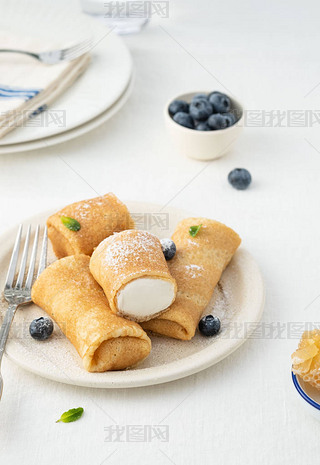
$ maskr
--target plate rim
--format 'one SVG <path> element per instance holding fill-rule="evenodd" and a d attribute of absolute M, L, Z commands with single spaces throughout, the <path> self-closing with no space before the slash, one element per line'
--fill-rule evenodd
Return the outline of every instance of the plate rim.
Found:
<path fill-rule="evenodd" d="M 5 350 L 5 355 L 12 361 L 25 370 L 47 379 L 54 381 L 77 386 L 102 389 L 123 388 L 131 388 L 161 384 L 186 377 L 204 370 L 218 363 L 236 351 L 250 336 L 254 330 L 254 325 L 247 331 L 245 337 L 241 337 L 234 339 L 234 343 L 230 345 L 228 349 L 220 349 L 214 358 L 210 353 L 213 347 L 210 345 L 205 347 L 199 351 L 177 360 L 155 367 L 148 367 L 135 370 L 111 371 L 104 374 L 114 379 L 101 382 L 93 379 L 89 381 L 81 380 L 75 380 L 67 376 L 51 376 L 48 372 L 44 373 L 35 367 L 18 360 Z M 259 297 L 260 304 L 255 313 L 255 318 L 249 323 L 258 323 L 261 319 L 264 307 L 266 291 L 262 275 L 259 267 L 251 253 L 244 247 L 240 247 L 235 255 L 241 251 L 249 259 L 256 269 L 256 279 L 258 278 L 260 288 Z M 135 206 L 142 205 L 151 209 L 157 208 L 161 208 L 160 204 L 138 201 L 124 201 L 130 211 Z M 46 217 L 53 212 L 46 210 L 38 213 L 26 219 L 32 224 L 39 219 L 40 216 Z M 176 207 L 166 206 L 167 209 L 187 216 L 195 216 L 183 209 Z M 8 229 L 0 235 L 0 239 L 5 236 L 11 235 L 16 232 L 18 225 Z M 223 338 L 218 341 L 227 341 Z"/>
<path fill-rule="evenodd" d="M 1 155 L 25 152 L 33 150 L 39 150 L 73 140 L 86 134 L 97 128 L 117 114 L 128 100 L 133 90 L 135 81 L 135 70 L 133 69 L 130 79 L 126 88 L 117 101 L 115 101 L 113 105 L 95 117 L 88 121 L 67 131 L 63 132 L 47 137 L 39 139 L 36 139 L 32 141 L 0 146 L 0 155 Z"/>
<path fill-rule="evenodd" d="M 110 38 L 123 48 L 128 56 L 129 70 L 127 77 L 126 77 L 124 85 L 120 92 L 118 92 L 113 102 L 107 106 L 103 111 L 99 111 L 88 119 L 74 125 L 68 129 L 62 128 L 57 128 L 57 132 L 53 134 L 41 137 L 38 136 L 34 138 L 18 142 L 5 142 L 6 134 L 0 141 L 0 149 L 3 148 L 16 147 L 19 145 L 23 146 L 27 144 L 30 144 L 50 139 L 51 138 L 58 137 L 82 127 L 86 125 L 100 116 L 106 113 L 113 108 L 114 105 L 119 101 L 130 85 L 133 73 L 134 67 L 133 59 L 130 50 L 123 39 L 116 34 L 110 29 L 91 17 L 79 11 L 78 16 L 84 18 L 88 25 L 94 27 L 94 29 L 99 30 L 101 34 L 109 31 L 106 37 Z M 54 107 L 56 101 L 64 97 L 64 94 L 69 90 L 68 89 L 60 95 L 52 102 L 51 102 L 48 109 Z M 78 76 L 81 78 L 86 76 L 86 69 L 82 76 Z M 3 153 L 9 153 L 9 151 L 3 151 Z M 92 66 L 91 62 L 88 67 Z M 20 151 L 25 150 L 23 147 Z M 76 84 L 77 83 L 73 83 L 72 86 Z M 19 128 L 15 129 L 19 131 Z M 45 144 L 42 145 L 44 148 Z"/>

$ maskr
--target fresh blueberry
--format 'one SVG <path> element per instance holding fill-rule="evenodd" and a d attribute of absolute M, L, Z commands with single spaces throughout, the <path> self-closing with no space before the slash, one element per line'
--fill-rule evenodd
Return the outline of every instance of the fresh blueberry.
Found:
<path fill-rule="evenodd" d="M 165 239 L 161 239 L 161 244 L 163 253 L 166 260 L 170 260 L 175 256 L 176 250 L 176 246 L 174 242 L 170 239 L 166 238 Z"/>
<path fill-rule="evenodd" d="M 228 96 L 219 92 L 214 92 L 209 95 L 209 101 L 211 104 L 215 113 L 224 113 L 229 112 L 231 105 L 231 104 L 230 100 Z"/>
<path fill-rule="evenodd" d="M 191 102 L 189 110 L 191 116 L 194 120 L 201 121 L 207 120 L 210 115 L 212 114 L 213 110 L 212 106 L 206 98 L 199 98 Z"/>
<path fill-rule="evenodd" d="M 182 100 L 175 100 L 171 102 L 169 106 L 169 114 L 172 116 L 179 112 L 183 112 L 188 113 L 189 109 L 189 104 L 186 102 Z"/>
<path fill-rule="evenodd" d="M 230 112 L 228 113 L 223 114 L 223 116 L 227 121 L 227 127 L 229 127 L 235 124 L 236 122 L 236 118 L 234 114 Z"/>
<path fill-rule="evenodd" d="M 229 173 L 228 178 L 229 183 L 235 188 L 239 190 L 243 190 L 247 189 L 250 184 L 252 180 L 251 173 L 250 175 L 249 171 L 243 168 L 236 168 Z"/>
<path fill-rule="evenodd" d="M 219 114 L 214 114 L 210 116 L 208 120 L 208 124 L 211 129 L 216 130 L 223 129 L 227 127 L 227 121 L 225 117 L 224 119 L 224 116 L 218 113 Z"/>
<path fill-rule="evenodd" d="M 53 323 L 51 319 L 47 317 L 39 317 L 41 318 L 34 319 L 31 323 L 29 329 L 30 334 L 34 339 L 39 340 L 44 340 L 48 339 L 51 335 L 53 331 L 54 328 Z"/>
<path fill-rule="evenodd" d="M 211 129 L 208 124 L 207 122 L 200 122 L 198 125 L 197 123 L 196 130 L 203 131 L 211 131 Z"/>
<path fill-rule="evenodd" d="M 173 120 L 180 125 L 192 129 L 194 129 L 194 123 L 192 118 L 188 113 L 182 112 L 178 112 L 173 116 Z"/>
<path fill-rule="evenodd" d="M 207 315 L 203 317 L 202 317 L 199 323 L 198 327 L 201 334 L 208 337 L 211 336 L 217 335 L 220 331 L 221 325 L 219 318 L 212 315 Z"/>
<path fill-rule="evenodd" d="M 208 98 L 207 94 L 199 93 L 200 94 L 196 94 L 192 99 L 191 102 L 193 102 L 199 99 L 208 99 Z"/>

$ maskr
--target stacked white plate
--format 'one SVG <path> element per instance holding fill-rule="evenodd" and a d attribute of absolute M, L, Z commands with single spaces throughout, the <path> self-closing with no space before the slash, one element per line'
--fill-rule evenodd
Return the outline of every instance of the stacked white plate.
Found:
<path fill-rule="evenodd" d="M 39 38 L 44 37 L 49 40 L 59 33 L 59 41 L 67 45 L 81 41 L 89 36 L 94 36 L 94 45 L 91 51 L 91 62 L 88 68 L 68 90 L 50 105 L 49 109 L 39 114 L 23 126 L 15 129 L 0 140 L 0 153 L 11 153 L 32 150 L 60 143 L 72 139 L 93 129 L 113 116 L 122 106 L 130 95 L 133 82 L 133 70 L 131 56 L 123 41 L 98 22 L 80 13 L 76 14 L 73 10 L 66 8 L 58 9 L 45 2 L 34 0 L 27 4 L 20 0 L 0 0 L 0 26 L 1 34 L 8 31 L 22 37 L 26 34 L 34 34 Z M 0 78 L 0 84 L 10 85 L 10 83 L 2 83 Z"/>

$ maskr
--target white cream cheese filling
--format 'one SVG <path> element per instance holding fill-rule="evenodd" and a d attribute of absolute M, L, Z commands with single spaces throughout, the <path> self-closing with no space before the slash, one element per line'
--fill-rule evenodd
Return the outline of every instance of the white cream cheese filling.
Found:
<path fill-rule="evenodd" d="M 175 296 L 175 292 L 173 283 L 169 281 L 161 279 L 145 278 L 138 278 L 125 285 L 123 289 L 121 289 L 117 296 L 117 307 L 122 312 L 137 319 L 151 316 L 169 307 L 173 301 Z"/>

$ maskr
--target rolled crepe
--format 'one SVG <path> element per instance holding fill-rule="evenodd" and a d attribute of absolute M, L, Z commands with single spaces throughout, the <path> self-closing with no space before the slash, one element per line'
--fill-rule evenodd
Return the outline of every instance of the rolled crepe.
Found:
<path fill-rule="evenodd" d="M 237 234 L 231 229 L 219 222 L 203 218 L 188 218 L 179 223 L 172 237 L 177 249 L 175 257 L 168 262 L 170 271 L 177 283 L 177 295 L 175 301 L 169 309 L 156 318 L 142 324 L 143 328 L 159 334 L 182 340 L 189 340 L 194 336 L 200 317 L 211 299 L 214 289 L 226 267 L 240 244 L 241 240 Z M 189 233 L 189 227 L 202 224 L 201 228 L 194 238 Z"/>
<path fill-rule="evenodd" d="M 32 288 L 32 300 L 53 318 L 78 352 L 83 361 L 83 365 L 86 370 L 92 372 L 102 372 L 110 370 L 120 370 L 131 366 L 144 359 L 149 353 L 151 349 L 151 342 L 149 338 L 139 325 L 134 322 L 126 320 L 116 315 L 111 311 L 103 291 L 92 276 L 89 270 L 89 263 L 90 257 L 83 255 L 66 257 L 51 264 L 38 278 Z"/>
<path fill-rule="evenodd" d="M 145 321 L 159 314 L 171 305 L 176 295 L 176 283 L 170 273 L 162 251 L 161 244 L 158 238 L 146 231 L 132 230 L 127 230 L 105 239 L 95 250 L 90 261 L 90 270 L 96 280 L 102 287 L 108 299 L 111 308 L 114 312 L 127 317 L 136 321 Z"/>
<path fill-rule="evenodd" d="M 48 233 L 50 239 L 56 256 L 60 258 L 70 255 L 81 254 L 91 255 L 94 249 L 101 241 L 115 232 L 134 228 L 134 223 L 126 206 L 111 192 L 103 196 L 74 203 L 65 207 L 55 214 L 49 217 L 47 221 Z M 68 229 L 62 221 L 60 217 L 67 217 L 77 221 L 80 225 L 80 230 L 76 231 Z"/>

